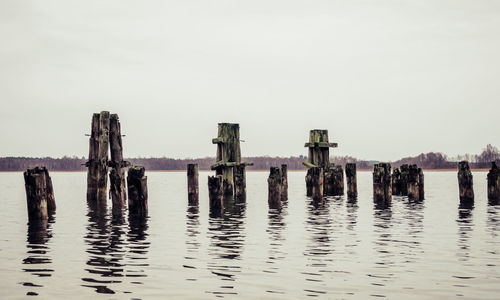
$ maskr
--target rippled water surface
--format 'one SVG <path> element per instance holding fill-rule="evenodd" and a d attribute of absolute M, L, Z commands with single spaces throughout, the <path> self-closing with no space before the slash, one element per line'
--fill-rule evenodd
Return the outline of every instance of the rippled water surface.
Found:
<path fill-rule="evenodd" d="M 150 213 L 148 218 L 112 217 L 110 213 L 98 213 L 86 204 L 86 172 L 52 172 L 52 176 L 58 211 L 48 222 L 28 225 L 23 173 L 0 173 L 0 298 L 24 298 L 29 295 L 45 298 L 83 298 L 126 299 L 171 297 L 192 299 L 223 298 L 297 298 L 316 297 L 328 299 L 384 297 L 395 299 L 453 298 L 460 296 L 467 298 L 498 299 L 500 294 L 500 206 L 488 204 L 486 197 L 486 172 L 474 172 L 476 200 L 474 207 L 459 207 L 456 172 L 426 172 L 426 199 L 422 202 L 409 202 L 407 198 L 393 197 L 392 206 L 387 208 L 375 206 L 372 201 L 371 172 L 358 172 L 359 200 L 352 202 L 343 197 L 328 198 L 322 205 L 315 205 L 305 195 L 304 172 L 289 172 L 289 200 L 281 210 L 269 210 L 267 202 L 267 172 L 248 172 L 247 177 L 247 205 L 228 205 L 223 217 L 210 217 L 208 206 L 207 172 L 200 172 L 200 207 L 187 207 L 186 173 L 180 172 L 148 172 L 148 180 Z"/>

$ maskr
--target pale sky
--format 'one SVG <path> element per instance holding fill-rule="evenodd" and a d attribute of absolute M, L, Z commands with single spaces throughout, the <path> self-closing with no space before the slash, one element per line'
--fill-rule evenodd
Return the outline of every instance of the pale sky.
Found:
<path fill-rule="evenodd" d="M 308 155 L 304 146 L 311 128 L 329 129 L 330 141 L 340 143 L 332 154 L 349 155 L 364 159 L 392 160 L 429 151 L 437 151 L 452 155 L 464 153 L 479 153 L 486 144 L 500 145 L 500 1 L 469 0 L 357 1 L 234 0 L 190 1 L 126 1 L 122 0 L 40 1 L 0 0 L 0 156 L 88 156 L 88 136 L 92 113 L 107 110 L 120 115 L 125 157 L 164 156 L 178 158 L 215 156 L 216 148 L 210 141 L 217 136 L 217 122 L 240 122 L 243 156 L 266 155 L 273 156 Z"/>

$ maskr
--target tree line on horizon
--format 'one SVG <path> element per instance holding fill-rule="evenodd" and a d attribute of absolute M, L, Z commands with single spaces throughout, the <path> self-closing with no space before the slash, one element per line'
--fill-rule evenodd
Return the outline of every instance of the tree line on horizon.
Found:
<path fill-rule="evenodd" d="M 472 168 L 489 168 L 493 160 L 500 164 L 500 151 L 489 143 L 480 154 L 476 155 L 466 154 L 455 157 L 449 158 L 445 154 L 437 152 L 431 152 L 411 157 L 406 157 L 390 163 L 394 167 L 398 167 L 403 164 L 415 164 L 425 169 L 456 169 L 458 161 L 467 160 Z M 42 157 L 44 158 L 22 157 L 0 157 L 0 171 L 23 171 L 30 167 L 41 165 L 46 167 L 50 170 L 57 171 L 81 171 L 86 170 L 85 163 L 87 158 L 74 156 L 70 157 L 65 156 L 61 158 Z M 134 165 L 142 165 L 148 170 L 185 170 L 188 163 L 197 163 L 200 170 L 210 170 L 210 166 L 215 162 L 215 157 L 209 157 L 193 159 L 177 159 L 163 157 L 159 158 L 130 158 L 126 159 Z M 282 164 L 287 164 L 289 170 L 305 170 L 306 168 L 302 163 L 307 160 L 307 156 L 299 155 L 301 156 L 281 157 L 271 157 L 267 156 L 245 157 L 242 161 L 253 162 L 254 166 L 249 166 L 247 170 L 268 170 L 273 166 L 279 166 Z M 344 166 L 349 162 L 356 163 L 359 170 L 371 170 L 377 161 L 359 160 L 350 156 L 332 156 L 330 159 L 332 163 Z"/>

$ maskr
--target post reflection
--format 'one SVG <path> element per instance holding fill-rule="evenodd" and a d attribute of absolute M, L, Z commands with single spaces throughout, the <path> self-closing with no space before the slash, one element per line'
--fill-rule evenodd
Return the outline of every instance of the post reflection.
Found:
<path fill-rule="evenodd" d="M 49 220 L 31 220 L 28 222 L 27 235 L 27 243 L 26 245 L 28 249 L 27 253 L 28 255 L 23 261 L 23 271 L 38 277 L 50 277 L 54 271 L 51 267 L 52 259 L 50 255 L 50 249 L 49 244 L 52 234 L 51 224 L 55 223 L 55 218 L 53 215 L 49 215 Z M 22 286 L 30 287 L 30 291 L 27 292 L 27 295 L 34 296 L 39 295 L 38 289 L 44 286 L 34 282 L 21 282 Z"/>
<path fill-rule="evenodd" d="M 490 233 L 492 238 L 495 238 L 499 236 L 498 232 L 500 232 L 500 205 L 489 205 L 487 208 L 487 221 L 486 230 Z"/>
<path fill-rule="evenodd" d="M 405 206 L 402 211 L 404 220 L 407 224 L 403 225 L 407 232 L 399 238 L 403 242 L 398 244 L 401 255 L 404 255 L 404 263 L 416 263 L 424 252 L 422 248 L 422 243 L 424 228 L 423 222 L 424 220 L 424 202 L 419 200 L 413 201 L 406 199 Z"/>
<path fill-rule="evenodd" d="M 347 229 L 346 240 L 347 253 L 350 255 L 357 255 L 355 249 L 359 242 L 356 229 L 357 223 L 357 219 L 358 211 L 359 207 L 357 201 L 354 199 L 349 199 L 346 203 L 346 211 L 345 228 Z"/>
<path fill-rule="evenodd" d="M 84 238 L 85 242 L 88 246 L 87 253 L 88 253 L 87 266 L 84 270 L 88 272 L 88 277 L 82 277 L 83 285 L 81 286 L 93 288 L 97 293 L 106 294 L 114 294 L 118 292 L 129 293 L 128 291 L 121 291 L 119 288 L 125 277 L 145 277 L 143 267 L 148 264 L 136 263 L 138 259 L 144 259 L 150 244 L 146 241 L 147 235 L 147 217 L 139 216 L 129 216 L 128 225 L 123 215 L 114 215 L 95 206 L 89 205 L 88 210 L 88 219 L 87 232 Z M 136 280 L 129 283 L 141 283 Z"/>
<path fill-rule="evenodd" d="M 391 230 L 392 224 L 392 208 L 391 203 L 375 203 L 373 212 L 374 222 L 374 243 L 373 247 L 376 254 L 375 260 L 374 273 L 368 274 L 372 281 L 371 284 L 375 286 L 386 286 L 388 282 L 394 275 L 389 269 L 391 268 L 394 263 L 393 259 L 394 257 L 390 250 L 392 246 L 391 244 L 392 236 Z M 374 294 L 376 296 L 384 297 L 384 295 Z"/>
<path fill-rule="evenodd" d="M 333 251 L 332 246 L 333 241 L 331 239 L 330 233 L 332 229 L 332 220 L 329 212 L 330 208 L 330 204 L 329 200 L 311 201 L 307 208 L 308 216 L 305 223 L 306 227 L 306 231 L 309 237 L 304 255 L 307 259 L 306 271 L 301 272 L 304 276 L 307 284 L 303 291 L 306 296 L 316 297 L 326 293 L 326 287 L 327 285 L 323 276 L 329 272 L 328 265 L 333 261 L 330 255 Z"/>
<path fill-rule="evenodd" d="M 207 235 L 210 241 L 208 248 L 208 253 L 211 258 L 207 265 L 208 270 L 219 278 L 222 282 L 221 286 L 217 287 L 210 291 L 205 291 L 220 297 L 228 296 L 238 294 L 235 290 L 235 283 L 237 280 L 237 276 L 241 271 L 241 253 L 242 255 L 245 240 L 244 229 L 245 210 L 246 208 L 245 203 L 237 203 L 231 199 L 224 199 L 224 208 L 222 215 L 215 217 L 211 215 L 209 218 Z"/>
<path fill-rule="evenodd" d="M 199 210 L 198 206 L 188 206 L 186 214 L 186 254 L 185 259 L 187 263 L 182 266 L 187 269 L 195 269 L 197 268 L 194 264 L 198 257 L 198 253 L 201 245 L 199 241 L 200 228 L 199 214 Z M 192 272 L 187 272 L 188 276 L 187 281 L 197 281 L 197 277 L 190 273 Z"/>
<path fill-rule="evenodd" d="M 473 230 L 474 226 L 473 221 L 473 216 L 474 202 L 463 202 L 459 204 L 458 213 L 458 217 L 457 221 L 458 229 L 458 239 L 457 243 L 459 248 L 457 255 L 459 257 L 459 261 L 468 261 L 470 258 L 470 244 L 471 234 Z"/>

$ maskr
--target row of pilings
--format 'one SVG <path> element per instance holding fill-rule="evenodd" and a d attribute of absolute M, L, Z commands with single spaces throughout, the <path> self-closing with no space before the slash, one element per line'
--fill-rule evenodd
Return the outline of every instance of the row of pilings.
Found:
<path fill-rule="evenodd" d="M 123 160 L 123 151 L 121 129 L 118 115 L 104 111 L 93 115 L 89 143 L 89 160 L 84 164 L 88 167 L 87 182 L 87 201 L 91 206 L 106 210 L 108 197 L 107 192 L 108 175 L 110 183 L 109 192 L 113 207 L 113 214 L 123 214 L 128 197 L 129 214 L 148 215 L 148 189 L 144 166 L 130 166 L 129 162 Z M 216 162 L 210 168 L 215 171 L 215 176 L 209 176 L 208 181 L 210 208 L 213 212 L 223 212 L 225 203 L 230 200 L 232 205 L 246 202 L 246 166 L 253 164 L 241 161 L 239 124 L 218 123 L 218 136 L 211 141 L 217 145 Z M 325 196 L 344 196 L 344 171 L 342 167 L 329 162 L 329 148 L 336 148 L 338 143 L 329 143 L 327 130 L 315 129 L 310 131 L 309 140 L 305 145 L 308 149 L 308 158 L 304 165 L 308 168 L 306 176 L 306 195 L 316 201 L 322 201 Z M 376 203 L 389 204 L 393 195 L 407 196 L 411 200 L 424 200 L 424 175 L 422 169 L 414 165 L 403 165 L 392 172 L 390 163 L 380 163 L 373 166 L 373 198 Z M 24 173 L 29 219 L 47 219 L 49 214 L 56 209 L 53 187 L 48 171 L 45 167 L 30 168 Z M 268 181 L 268 202 L 270 208 L 277 208 L 288 199 L 288 189 L 287 166 L 282 164 L 281 168 L 271 166 Z M 458 177 L 460 202 L 474 202 L 474 195 L 472 174 L 466 161 L 461 161 L 458 167 Z M 199 204 L 198 168 L 197 164 L 189 164 L 187 168 L 188 186 L 188 202 L 192 207 Z M 498 168 L 494 162 L 488 174 L 488 198 L 494 202 L 500 202 L 500 177 Z M 348 163 L 345 167 L 347 194 L 348 199 L 357 199 L 356 163 Z M 112 159 L 107 158 L 109 152 Z M 129 173 L 125 179 L 127 168 Z"/>

